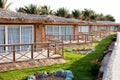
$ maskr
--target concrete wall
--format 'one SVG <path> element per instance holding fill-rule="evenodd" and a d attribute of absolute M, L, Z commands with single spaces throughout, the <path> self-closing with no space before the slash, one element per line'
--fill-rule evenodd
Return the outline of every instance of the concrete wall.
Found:
<path fill-rule="evenodd" d="M 102 80 L 120 80 L 120 34 L 118 31 L 117 36 L 117 40 L 116 40 L 114 48 L 111 55 L 109 59 L 109 61 L 103 73 L 103 77 Z"/>

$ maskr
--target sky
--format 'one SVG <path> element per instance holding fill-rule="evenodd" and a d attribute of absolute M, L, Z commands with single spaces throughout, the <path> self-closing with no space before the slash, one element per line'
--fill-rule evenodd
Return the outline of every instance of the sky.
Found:
<path fill-rule="evenodd" d="M 75 9 L 84 10 L 85 8 L 93 10 L 97 13 L 102 13 L 106 15 L 107 14 L 111 14 L 116 20 L 116 22 L 120 22 L 120 5 L 119 7 L 120 3 L 120 0 L 8 0 L 8 3 L 12 2 L 12 6 L 11 4 L 10 9 L 15 11 L 16 8 L 27 6 L 30 4 L 34 4 L 40 6 L 46 5 L 50 6 L 52 10 L 57 10 L 59 8 L 63 7 L 69 10 L 70 11 L 74 10 Z"/>

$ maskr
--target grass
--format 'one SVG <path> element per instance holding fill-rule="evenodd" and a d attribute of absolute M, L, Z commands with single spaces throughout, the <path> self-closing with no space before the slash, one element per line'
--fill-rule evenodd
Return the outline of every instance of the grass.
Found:
<path fill-rule="evenodd" d="M 67 63 L 57 65 L 47 66 L 32 68 L 18 70 L 3 72 L 0 73 L 0 80 L 25 80 L 27 76 L 34 74 L 35 72 L 39 72 L 38 73 L 42 71 L 54 71 L 59 69 L 70 70 L 72 71 L 75 77 L 74 80 L 95 80 L 96 76 L 95 73 L 97 69 L 98 71 L 98 68 L 96 69 L 95 63 L 91 63 L 91 61 L 98 59 L 100 61 L 101 61 L 104 55 L 103 53 L 105 49 L 106 50 L 109 43 L 111 43 L 114 38 L 113 36 L 108 36 L 110 37 L 107 37 L 100 42 L 95 48 L 95 51 L 87 55 L 72 53 L 74 52 L 65 52 L 65 60 L 67 60 Z"/>

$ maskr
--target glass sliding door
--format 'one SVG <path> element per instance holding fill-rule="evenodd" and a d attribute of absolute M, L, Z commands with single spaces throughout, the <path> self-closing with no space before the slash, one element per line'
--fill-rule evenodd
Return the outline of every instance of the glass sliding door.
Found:
<path fill-rule="evenodd" d="M 66 40 L 68 40 L 72 39 L 73 35 L 73 27 L 72 26 L 68 26 L 67 28 L 66 26 Z"/>
<path fill-rule="evenodd" d="M 98 27 L 96 26 L 92 26 L 92 30 L 94 31 L 98 31 Z"/>
<path fill-rule="evenodd" d="M 18 26 L 8 26 L 8 34 L 7 32 L 8 36 L 8 44 L 16 44 L 20 43 L 20 27 Z M 20 46 L 16 46 L 15 49 L 17 51 L 19 51 L 20 50 Z M 8 47 L 8 51 L 12 52 L 10 51 L 12 51 L 12 47 Z"/>
<path fill-rule="evenodd" d="M 85 30 L 86 33 L 89 33 L 89 26 L 85 26 L 86 29 Z"/>
<path fill-rule="evenodd" d="M 70 40 L 70 38 L 73 38 L 69 36 L 72 35 L 73 35 L 73 26 L 61 26 L 55 25 L 57 26 L 46 26 L 46 36 L 53 35 L 55 39 L 56 38 L 57 39 Z"/>
<path fill-rule="evenodd" d="M 21 44 L 28 44 L 32 43 L 32 39 L 33 41 L 32 36 L 33 36 L 32 33 L 32 26 L 21 26 Z M 31 46 L 29 45 L 25 46 L 22 46 L 21 49 L 22 51 L 31 49 Z"/>
<path fill-rule="evenodd" d="M 66 27 L 65 26 L 61 26 L 61 33 L 60 31 L 61 35 L 61 38 L 64 40 L 66 40 Z"/>
<path fill-rule="evenodd" d="M 101 26 L 101 31 L 106 31 L 107 27 L 105 26 Z"/>
<path fill-rule="evenodd" d="M 53 29 L 54 34 L 53 34 L 55 39 L 59 39 L 59 26 L 54 26 Z"/>
<path fill-rule="evenodd" d="M 5 26 L 0 26 L 0 44 L 3 44 L 1 45 L 5 44 Z M 0 53 L 3 53 L 5 51 L 5 47 L 0 47 Z"/>
<path fill-rule="evenodd" d="M 114 26 L 110 26 L 110 31 L 113 32 L 114 32 L 115 27 Z"/>
<path fill-rule="evenodd" d="M 78 30 L 79 28 L 79 32 L 85 33 L 89 33 L 89 26 L 79 26 Z"/>
<path fill-rule="evenodd" d="M 48 26 L 50 25 L 46 26 L 46 37 L 52 37 L 53 33 L 53 29 L 52 26 Z"/>
<path fill-rule="evenodd" d="M 1 45 L 6 44 L 26 44 L 33 43 L 33 26 L 29 25 L 28 26 L 26 25 L 20 25 L 22 26 L 18 25 L 7 25 L 9 26 L 5 25 L 7 26 L 1 26 L 0 24 L 0 45 L 3 44 Z M 13 46 L 8 46 L 10 47 L 0 47 L 0 53 L 6 52 L 5 51 L 6 49 L 6 51 L 11 53 L 13 50 Z M 28 46 L 15 46 L 15 51 L 18 51 L 30 49 L 31 48 L 28 44 Z"/>
<path fill-rule="evenodd" d="M 52 31 L 52 26 L 46 26 L 46 35 L 52 35 L 53 29 Z"/>
<path fill-rule="evenodd" d="M 81 32 L 81 26 L 78 26 L 78 32 Z"/>
<path fill-rule="evenodd" d="M 81 32 L 86 32 L 86 30 L 85 26 L 81 26 Z"/>

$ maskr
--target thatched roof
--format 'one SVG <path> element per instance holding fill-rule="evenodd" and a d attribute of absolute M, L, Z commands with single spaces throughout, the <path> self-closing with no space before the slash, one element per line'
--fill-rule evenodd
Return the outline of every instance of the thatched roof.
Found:
<path fill-rule="evenodd" d="M 73 18 L 67 19 L 69 18 L 60 17 L 52 15 L 39 15 L 42 16 L 45 21 L 48 22 L 63 22 L 67 23 L 74 22 L 72 23 L 81 22 L 81 20 L 78 20 Z"/>
<path fill-rule="evenodd" d="M 11 11 L 2 9 L 0 9 L 0 18 L 6 19 L 10 20 L 9 19 L 13 20 L 12 19 L 16 20 L 14 19 L 24 19 L 35 20 L 39 20 L 39 17 L 37 15 L 33 15 L 29 14 L 21 13 Z"/>
<path fill-rule="evenodd" d="M 35 20 L 39 20 L 47 22 L 57 22 L 70 23 L 75 23 L 82 22 L 82 21 L 75 19 L 71 18 L 73 19 L 69 19 L 62 17 L 60 17 L 52 15 L 38 15 L 28 14 L 17 12 L 10 11 L 2 9 L 0 9 L 0 17 L 1 19 L 14 20 L 25 20 L 23 19 L 32 20 L 34 21 Z"/>
<path fill-rule="evenodd" d="M 102 25 L 120 25 L 119 23 L 117 23 L 110 21 L 95 21 L 91 22 L 91 24 Z"/>
<path fill-rule="evenodd" d="M 8 11 L 10 10 L 5 10 L 0 8 L 0 19 L 4 19 L 8 21 L 10 21 L 15 20 L 13 21 L 18 20 L 24 22 L 26 20 L 27 20 L 26 23 L 28 22 L 29 23 L 43 23 L 41 22 L 48 23 L 59 23 L 63 24 L 66 23 L 71 24 L 69 23 L 78 24 L 79 25 L 83 23 L 83 24 L 87 25 L 94 24 L 94 25 L 101 24 L 116 24 L 113 22 L 99 21 L 89 22 L 91 21 L 84 21 L 72 18 L 68 18 L 60 17 L 52 15 L 39 15 L 27 14 L 18 12 Z M 19 23 L 21 23 L 20 21 Z"/>

